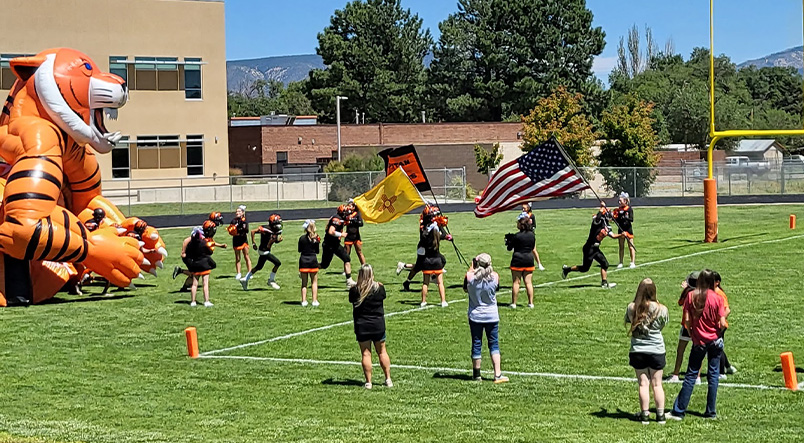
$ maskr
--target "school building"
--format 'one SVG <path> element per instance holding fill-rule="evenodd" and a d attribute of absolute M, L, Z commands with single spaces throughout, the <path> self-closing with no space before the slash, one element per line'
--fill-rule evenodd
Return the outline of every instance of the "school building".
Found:
<path fill-rule="evenodd" d="M 102 69 L 125 78 L 130 92 L 130 100 L 120 111 L 117 121 L 105 121 L 109 131 L 121 131 L 124 137 L 112 154 L 98 155 L 105 189 L 160 185 L 161 181 L 147 179 L 215 177 L 228 175 L 228 148 L 224 0 L 95 0 L 66 1 L 48 0 L 3 0 L 3 37 L 0 41 L 0 95 L 5 98 L 15 79 L 9 67 L 9 60 L 17 56 L 34 54 L 52 47 L 70 47 L 85 53 Z"/>

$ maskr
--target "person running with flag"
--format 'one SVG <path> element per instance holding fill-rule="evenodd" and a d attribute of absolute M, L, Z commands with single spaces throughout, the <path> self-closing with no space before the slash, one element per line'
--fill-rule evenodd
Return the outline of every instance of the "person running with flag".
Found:
<path fill-rule="evenodd" d="M 266 262 L 269 261 L 274 265 L 269 277 L 268 283 L 272 288 L 277 290 L 281 287 L 275 282 L 276 273 L 281 265 L 281 261 L 270 252 L 273 245 L 279 243 L 283 240 L 282 233 L 282 220 L 280 214 L 270 214 L 268 221 L 268 225 L 259 226 L 257 229 L 251 230 L 250 234 L 253 246 L 258 253 L 259 257 L 256 266 L 250 270 L 240 281 L 244 290 L 247 290 L 249 282 L 255 273 L 261 270 Z M 255 241 L 255 234 L 260 233 L 260 243 L 258 247 Z"/>
<path fill-rule="evenodd" d="M 340 205 L 337 210 L 337 214 L 331 217 L 328 222 L 325 231 L 324 239 L 322 243 L 322 258 L 319 267 L 321 269 L 327 269 L 331 263 L 334 255 L 343 261 L 344 269 L 344 274 L 346 278 L 346 285 L 350 288 L 356 284 L 351 277 L 351 260 L 341 243 L 341 237 L 345 237 L 343 231 L 346 224 L 347 209 L 345 205 Z"/>
<path fill-rule="evenodd" d="M 366 261 L 362 247 L 363 243 L 360 233 L 360 229 L 364 224 L 363 218 L 361 217 L 359 209 L 356 206 L 353 199 L 349 199 L 346 203 L 346 207 L 347 211 L 346 216 L 346 236 L 344 241 L 344 245 L 346 253 L 351 256 L 351 253 L 353 246 L 355 250 L 361 265 L 365 265 Z"/>
<path fill-rule="evenodd" d="M 583 253 L 583 265 L 569 267 L 565 264 L 562 268 L 562 278 L 566 279 L 570 272 L 579 272 L 583 273 L 588 272 L 593 262 L 596 261 L 600 265 L 601 271 L 601 287 L 605 289 L 616 287 L 616 283 L 609 283 L 607 280 L 607 270 L 609 266 L 607 259 L 600 249 L 600 244 L 605 237 L 619 238 L 621 234 L 614 234 L 608 223 L 611 217 L 611 213 L 608 210 L 605 203 L 601 200 L 599 210 L 593 217 L 588 238 L 582 249 Z"/>

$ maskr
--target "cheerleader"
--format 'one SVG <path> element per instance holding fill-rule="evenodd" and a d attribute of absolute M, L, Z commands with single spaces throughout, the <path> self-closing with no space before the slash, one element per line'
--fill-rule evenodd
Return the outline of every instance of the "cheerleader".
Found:
<path fill-rule="evenodd" d="M 535 216 L 532 211 L 532 203 L 522 203 L 522 212 L 526 214 L 530 222 L 531 231 L 535 230 L 536 221 Z M 536 249 L 534 244 L 533 253 L 537 266 L 540 271 L 544 271 L 545 269 L 542 265 L 539 255 Z M 535 244 L 535 235 L 534 237 L 534 242 Z"/>
<path fill-rule="evenodd" d="M 236 274 L 235 279 L 241 280 L 241 252 L 245 259 L 246 263 L 247 269 L 252 269 L 252 264 L 248 253 L 249 245 L 247 236 L 249 232 L 245 211 L 247 206 L 241 204 L 236 211 L 235 218 L 231 221 L 227 231 L 233 238 L 233 246 L 235 257 Z"/>
<path fill-rule="evenodd" d="M 346 235 L 344 243 L 345 250 L 347 255 L 351 256 L 351 252 L 353 245 L 359 260 L 362 266 L 366 263 L 365 257 L 362 251 L 362 240 L 360 234 L 360 229 L 364 224 L 362 217 L 353 200 L 349 199 L 347 203 Z"/>
<path fill-rule="evenodd" d="M 607 270 L 609 266 L 607 259 L 600 249 L 600 244 L 605 237 L 619 238 L 621 234 L 614 234 L 608 224 L 611 214 L 607 209 L 605 203 L 601 201 L 599 210 L 593 217 L 588 238 L 582 249 L 583 253 L 583 264 L 571 267 L 564 265 L 562 268 L 562 278 L 566 279 L 569 272 L 579 272 L 583 273 L 588 272 L 593 262 L 596 261 L 600 265 L 601 271 L 601 287 L 605 289 L 616 287 L 616 283 L 609 283 L 607 280 Z"/>
<path fill-rule="evenodd" d="M 282 218 L 277 214 L 271 214 L 268 219 L 269 223 L 251 231 L 250 233 L 252 244 L 259 256 L 257 265 L 249 271 L 245 277 L 240 280 L 244 290 L 248 290 L 248 283 L 254 274 L 262 269 L 266 261 L 270 261 L 274 265 L 270 274 L 268 284 L 274 289 L 278 290 L 280 287 L 275 281 L 276 273 L 281 265 L 281 261 L 276 256 L 271 253 L 271 246 L 283 240 L 282 233 Z M 261 240 L 258 248 L 255 242 L 255 234 L 259 232 Z"/>
<path fill-rule="evenodd" d="M 410 291 L 410 284 L 414 276 L 423 269 L 423 265 L 425 257 L 424 237 L 422 235 L 422 231 L 426 228 L 425 219 L 432 220 L 436 217 L 442 216 L 440 209 L 436 205 L 427 203 L 420 217 L 419 232 L 420 230 L 419 240 L 417 247 L 417 258 L 414 264 L 410 264 L 403 262 L 398 262 L 396 272 L 398 276 L 403 270 L 408 269 L 409 273 L 403 284 L 404 291 Z M 441 238 L 451 241 L 453 237 L 445 231 L 444 226 L 439 226 Z M 446 220 L 446 216 L 442 219 Z"/>
<path fill-rule="evenodd" d="M 191 289 L 191 307 L 196 307 L 196 295 L 200 277 L 203 285 L 204 300 L 205 298 L 204 306 L 209 308 L 213 306 L 209 298 L 209 276 L 211 272 L 217 266 L 212 256 L 215 247 L 227 248 L 225 244 L 216 243 L 213 239 L 216 231 L 215 223 L 208 220 L 204 222 L 203 226 L 194 228 L 190 236 L 184 241 L 181 254 L 182 259 L 193 276 L 193 281 Z"/>
<path fill-rule="evenodd" d="M 630 205 L 629 193 L 624 192 L 619 195 L 619 208 L 613 211 L 613 217 L 619 228 L 617 234 L 622 234 L 619 238 L 619 262 L 617 268 L 623 268 L 624 248 L 627 242 L 631 259 L 629 267 L 632 269 L 636 267 L 635 262 L 635 255 L 636 251 L 633 244 L 634 233 L 632 223 L 634 219 L 633 209 Z"/>
<path fill-rule="evenodd" d="M 420 243 L 424 248 L 424 256 L 422 264 L 423 281 L 421 293 L 422 297 L 421 306 L 423 307 L 427 305 L 426 299 L 430 282 L 434 279 L 438 288 L 442 307 L 448 306 L 445 296 L 445 288 L 443 278 L 443 271 L 446 263 L 446 259 L 440 252 L 440 242 L 443 238 L 449 240 L 448 236 L 444 236 L 441 228 L 447 225 L 447 219 L 440 212 L 436 206 L 426 216 L 423 220 L 424 226 L 420 234 Z"/>
<path fill-rule="evenodd" d="M 311 280 L 312 292 L 312 307 L 318 307 L 319 303 L 317 298 L 318 292 L 318 276 L 319 264 L 317 256 L 320 249 L 321 240 L 316 231 L 315 220 L 308 219 L 303 223 L 304 234 L 298 239 L 298 252 L 300 253 L 299 264 L 299 271 L 302 283 L 301 288 L 301 296 L 302 300 L 301 304 L 304 308 L 308 305 L 307 298 L 307 288 L 308 280 Z"/>
<path fill-rule="evenodd" d="M 537 256 L 535 245 L 535 236 L 533 232 L 530 216 L 526 212 L 522 212 L 517 219 L 517 225 L 519 232 L 515 234 L 506 234 L 505 239 L 506 246 L 509 251 L 513 251 L 510 267 L 513 281 L 512 288 L 512 302 L 510 307 L 514 309 L 517 307 L 517 300 L 520 286 L 520 282 L 524 280 L 528 301 L 528 307 L 532 309 L 534 306 L 533 302 L 534 292 L 532 281 L 532 276 L 535 269 L 534 260 Z"/>
<path fill-rule="evenodd" d="M 192 278 L 192 273 L 177 266 L 175 266 L 173 272 L 172 277 L 174 281 L 178 275 L 185 275 L 186 278 L 179 292 L 189 292 L 192 285 L 193 276 Z M 222 225 L 224 220 L 223 215 L 219 212 L 212 212 L 207 219 L 215 224 L 216 228 Z"/>
<path fill-rule="evenodd" d="M 346 205 L 340 205 L 337 210 L 337 214 L 330 218 L 326 227 L 324 239 L 322 245 L 322 258 L 319 265 L 320 269 L 327 269 L 335 255 L 343 261 L 347 287 L 351 287 L 355 285 L 354 281 L 351 277 L 351 270 L 350 257 L 339 240 L 344 236 L 343 230 L 346 224 L 347 213 L 348 213 Z"/>

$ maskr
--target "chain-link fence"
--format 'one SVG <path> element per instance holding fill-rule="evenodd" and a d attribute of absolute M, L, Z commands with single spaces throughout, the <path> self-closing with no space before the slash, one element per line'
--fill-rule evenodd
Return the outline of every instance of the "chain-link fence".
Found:
<path fill-rule="evenodd" d="M 244 204 L 251 210 L 295 209 L 332 207 L 369 190 L 385 177 L 384 171 L 367 171 L 361 172 L 327 173 L 312 173 L 254 176 L 207 177 L 172 179 L 140 179 L 105 182 L 103 194 L 119 207 L 124 214 L 141 216 L 175 214 L 201 214 L 213 211 L 233 211 L 239 204 Z M 439 202 L 467 202 L 466 168 L 425 169 L 433 191 L 424 194 L 425 199 L 433 199 L 433 194 Z"/>

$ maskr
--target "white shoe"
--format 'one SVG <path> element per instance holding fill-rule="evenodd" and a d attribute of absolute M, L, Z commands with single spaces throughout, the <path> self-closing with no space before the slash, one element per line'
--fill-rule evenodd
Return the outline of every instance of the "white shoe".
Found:
<path fill-rule="evenodd" d="M 205 307 L 210 308 L 208 307 L 212 307 L 215 305 L 209 301 L 205 301 L 204 304 Z"/>
<path fill-rule="evenodd" d="M 534 304 L 528 304 L 528 308 L 533 309 L 534 309 Z"/>
<path fill-rule="evenodd" d="M 422 302 L 420 303 L 420 307 L 423 307 L 427 306 L 427 302 L 425 301 L 426 302 Z"/>
<path fill-rule="evenodd" d="M 630 269 L 635 269 L 636 267 L 635 263 L 633 262 L 631 262 L 629 266 Z"/>
<path fill-rule="evenodd" d="M 274 281 L 269 281 L 268 283 L 273 289 L 278 290 L 280 289 L 280 285 L 279 285 Z"/>
<path fill-rule="evenodd" d="M 623 264 L 621 263 L 620 262 L 617 266 L 617 269 L 619 269 L 623 268 Z"/>
<path fill-rule="evenodd" d="M 249 280 L 245 278 L 243 278 L 239 280 L 241 284 L 244 291 L 247 290 L 248 290 L 248 286 Z"/>
<path fill-rule="evenodd" d="M 737 368 L 733 365 L 726 369 L 726 374 L 733 374 L 737 373 Z"/>
<path fill-rule="evenodd" d="M 364 386 L 365 389 L 370 390 L 372 389 L 372 383 L 365 383 Z"/>
<path fill-rule="evenodd" d="M 308 306 L 308 302 L 306 301 L 302 301 L 301 305 L 302 307 L 306 307 Z"/>
<path fill-rule="evenodd" d="M 539 264 L 538 267 L 538 268 L 540 271 L 544 271 L 545 269 L 543 265 Z"/>
<path fill-rule="evenodd" d="M 509 308 L 514 309 L 518 308 L 517 307 L 517 305 L 512 303 L 512 304 L 509 305 Z"/>
<path fill-rule="evenodd" d="M 347 288 L 351 288 L 355 286 L 356 284 L 356 283 L 353 279 L 349 278 L 348 280 L 347 278 L 346 284 Z"/>
<path fill-rule="evenodd" d="M 405 263 L 403 262 L 398 262 L 396 270 L 396 274 L 397 276 L 401 274 L 401 273 L 405 268 Z"/>
<path fill-rule="evenodd" d="M 193 302 L 190 303 L 190 307 L 196 307 L 197 305 L 197 303 L 193 301 Z"/>
<path fill-rule="evenodd" d="M 722 381 L 727 379 L 727 375 L 725 374 L 719 374 L 719 380 Z"/>
<path fill-rule="evenodd" d="M 320 303 L 316 300 L 312 302 L 312 306 L 315 307 L 321 306 L 320 305 Z"/>
<path fill-rule="evenodd" d="M 237 273 L 235 277 L 236 280 L 240 280 L 242 276 L 241 277 L 241 273 Z"/>
<path fill-rule="evenodd" d="M 604 289 L 609 289 L 613 288 L 617 286 L 617 283 L 602 283 L 601 286 Z"/>
<path fill-rule="evenodd" d="M 448 302 L 444 301 L 442 302 L 441 303 L 441 307 L 444 308 L 449 306 Z"/>
<path fill-rule="evenodd" d="M 701 383 L 701 379 L 699 378 L 697 378 L 695 382 L 696 385 L 700 385 Z"/>
<path fill-rule="evenodd" d="M 680 383 L 681 381 L 677 375 L 673 375 L 665 382 L 670 383 Z"/>
<path fill-rule="evenodd" d="M 386 379 L 384 384 L 385 386 L 390 388 L 393 387 L 393 383 L 391 379 Z"/>

